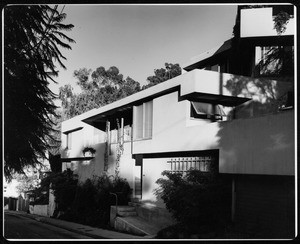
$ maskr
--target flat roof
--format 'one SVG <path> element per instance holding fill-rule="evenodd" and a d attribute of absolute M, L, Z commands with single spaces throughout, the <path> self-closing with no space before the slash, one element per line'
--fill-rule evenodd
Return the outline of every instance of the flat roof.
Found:
<path fill-rule="evenodd" d="M 81 120 L 89 124 L 98 117 L 100 118 L 102 116 L 112 114 L 118 111 L 119 112 L 125 111 L 133 106 L 139 105 L 146 101 L 151 100 L 154 98 L 170 93 L 174 91 L 179 90 L 180 83 L 184 80 L 184 76 L 189 73 L 186 73 L 181 75 L 153 86 L 141 91 L 109 104 L 99 108 L 91 110 L 81 115 Z"/>

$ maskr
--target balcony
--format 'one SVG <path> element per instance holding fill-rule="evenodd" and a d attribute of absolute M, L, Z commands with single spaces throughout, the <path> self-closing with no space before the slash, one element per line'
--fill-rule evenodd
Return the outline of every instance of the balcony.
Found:
<path fill-rule="evenodd" d="M 250 9 L 241 9 L 241 28 L 240 32 L 242 37 L 256 37 L 277 36 L 278 34 L 274 28 L 273 9 L 271 8 L 254 8 Z M 290 18 L 287 24 L 286 29 L 282 36 L 294 35 L 295 26 L 295 22 L 294 18 Z"/>

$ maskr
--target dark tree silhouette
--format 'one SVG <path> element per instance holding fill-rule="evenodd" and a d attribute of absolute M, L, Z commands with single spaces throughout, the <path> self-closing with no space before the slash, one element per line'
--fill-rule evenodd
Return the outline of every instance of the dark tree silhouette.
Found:
<path fill-rule="evenodd" d="M 62 62 L 65 58 L 61 52 L 60 48 L 72 49 L 69 44 L 75 42 L 62 32 L 73 29 L 73 24 L 62 24 L 67 15 L 59 11 L 57 6 L 52 7 L 45 5 L 15 5 L 4 7 L 4 174 L 9 181 L 14 173 L 24 173 L 23 168 L 26 166 L 35 166 L 40 164 L 39 159 L 46 158 L 45 152 L 49 147 L 49 140 L 53 131 L 50 115 L 55 116 L 55 107 L 53 100 L 56 96 L 48 89 L 49 82 L 54 81 L 53 77 L 57 76 L 58 72 L 55 65 L 58 63 L 61 67 L 66 68 Z"/>
<path fill-rule="evenodd" d="M 152 76 L 147 77 L 148 84 L 144 86 L 143 85 L 143 89 L 150 87 L 165 81 L 173 78 L 179 75 L 181 75 L 182 72 L 179 64 L 165 63 L 165 68 L 155 69 L 154 71 L 154 75 Z"/>

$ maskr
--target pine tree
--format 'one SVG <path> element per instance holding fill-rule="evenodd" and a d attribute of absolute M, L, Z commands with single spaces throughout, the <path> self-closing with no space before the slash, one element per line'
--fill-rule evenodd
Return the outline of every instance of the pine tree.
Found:
<path fill-rule="evenodd" d="M 39 158 L 46 158 L 45 151 L 49 148 L 48 141 L 52 138 L 53 126 L 50 117 L 55 115 L 55 111 L 56 107 L 52 100 L 57 96 L 52 93 L 48 86 L 50 82 L 55 82 L 53 78 L 59 74 L 55 65 L 58 64 L 65 69 L 62 60 L 66 59 L 61 52 L 60 48 L 72 49 L 69 44 L 75 41 L 62 33 L 73 28 L 73 24 L 63 24 L 66 14 L 58 10 L 58 6 L 51 7 L 46 5 L 14 5 L 7 6 L 4 10 L 4 174 L 9 181 L 14 173 L 24 173 L 23 168 L 26 166 L 35 166 L 39 164 Z"/>

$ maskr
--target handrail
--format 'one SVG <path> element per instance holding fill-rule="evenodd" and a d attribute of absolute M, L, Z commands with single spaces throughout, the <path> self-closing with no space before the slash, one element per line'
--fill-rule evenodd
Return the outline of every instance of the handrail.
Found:
<path fill-rule="evenodd" d="M 116 209 L 116 213 L 115 218 L 118 217 L 118 198 L 117 194 L 119 193 L 123 193 L 121 192 L 114 192 L 116 193 L 112 192 L 109 192 L 110 195 L 114 195 L 116 200 L 116 204 L 115 205 Z"/>

